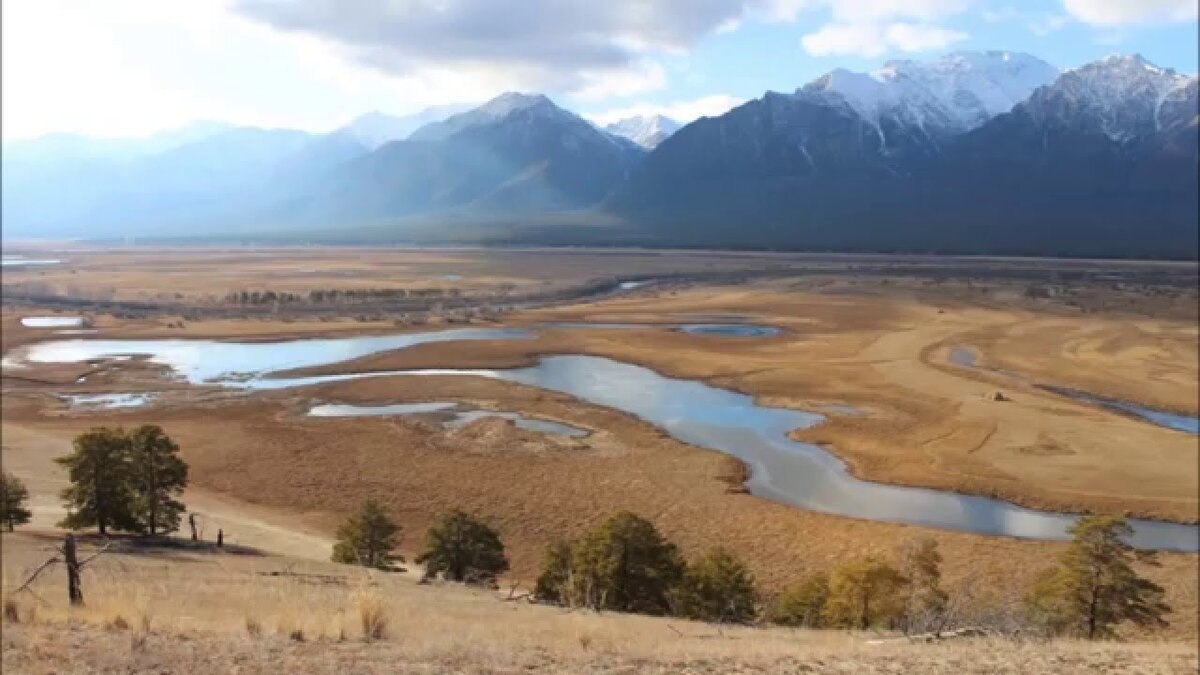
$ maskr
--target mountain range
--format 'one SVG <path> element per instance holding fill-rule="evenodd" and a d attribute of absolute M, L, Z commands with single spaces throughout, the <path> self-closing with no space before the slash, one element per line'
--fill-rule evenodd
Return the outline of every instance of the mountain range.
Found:
<path fill-rule="evenodd" d="M 601 128 L 540 95 L 508 93 L 472 109 L 436 108 L 403 118 L 371 112 L 328 134 L 235 127 L 209 122 L 144 139 L 120 141 L 57 136 L 3 145 L 3 214 L 6 237 L 270 237 L 333 241 L 409 241 L 742 247 L 786 249 L 1196 258 L 1197 254 L 1197 80 L 1130 55 L 1116 55 L 1064 72 L 1026 53 L 955 52 L 932 62 L 893 61 L 868 74 L 837 69 L 789 93 L 770 92 L 718 116 L 680 125 L 664 117 L 631 118 Z"/>

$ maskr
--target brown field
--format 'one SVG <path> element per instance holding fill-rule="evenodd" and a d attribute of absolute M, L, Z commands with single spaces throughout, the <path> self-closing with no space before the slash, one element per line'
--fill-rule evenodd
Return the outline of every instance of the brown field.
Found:
<path fill-rule="evenodd" d="M 871 263 L 732 254 L 652 255 L 453 251 L 421 252 L 296 249 L 248 260 L 234 252 L 92 252 L 69 256 L 69 268 L 122 297 L 149 299 L 161 291 L 202 297 L 262 283 L 303 291 L 317 284 L 412 285 L 446 274 L 465 274 L 461 283 L 530 285 L 583 283 L 598 277 L 757 270 L 741 283 L 696 278 L 615 297 L 506 314 L 506 326 L 554 320 L 675 323 L 731 313 L 785 329 L 778 337 L 745 339 L 688 336 L 661 326 L 618 330 L 545 329 L 532 341 L 426 345 L 326 368 L 336 372 L 415 367 L 504 367 L 528 363 L 542 354 L 583 353 L 608 356 L 749 393 L 768 404 L 821 411 L 836 403 L 861 409 L 865 416 L 829 415 L 829 420 L 796 436 L 828 447 L 865 479 L 993 495 L 1033 507 L 1128 514 L 1196 523 L 1200 489 L 1196 438 L 1038 390 L 1036 384 L 1065 386 L 1190 414 L 1198 412 L 1195 287 L 1066 280 L 1052 262 L 979 261 L 980 277 L 958 277 L 930 262 L 890 261 L 861 275 L 852 268 Z M 74 434 L 95 424 L 161 424 L 181 445 L 193 477 L 185 502 L 202 515 L 208 535 L 221 526 L 235 543 L 308 559 L 326 559 L 333 526 L 367 494 L 381 498 L 405 528 L 404 550 L 410 554 L 433 517 L 456 506 L 484 514 L 499 528 L 513 561 L 513 580 L 530 581 L 549 541 L 578 534 L 614 510 L 630 508 L 653 520 L 691 556 L 718 542 L 734 548 L 749 562 L 768 594 L 811 572 L 869 552 L 889 554 L 911 536 L 932 535 L 941 543 L 949 587 L 984 592 L 998 602 L 1012 602 L 1063 546 L 863 521 L 799 510 L 728 490 L 729 459 L 680 443 L 639 420 L 553 393 L 477 378 L 378 378 L 247 396 L 164 383 L 156 369 L 126 361 L 98 366 L 39 367 L 4 372 L 3 464 L 30 483 L 39 527 L 49 527 L 61 509 L 54 495 L 64 479 L 49 459 L 66 451 Z M 348 317 L 204 318 L 178 322 L 170 296 L 162 312 L 123 318 L 82 309 L 104 337 L 214 337 L 256 339 L 419 330 L 385 314 L 369 321 Z M 423 418 L 315 419 L 302 415 L 312 401 L 383 403 L 446 399 L 533 414 L 596 430 L 586 439 L 559 444 L 492 419 L 452 433 Z M 1164 554 L 1162 567 L 1144 571 L 1168 589 L 1173 638 L 1194 637 L 1197 627 L 1197 555 Z M 162 403 L 131 412 L 72 412 L 47 394 L 54 391 L 170 390 Z M 1194 277 L 1195 266 L 1069 263 L 1066 272 L 1111 268 L 1137 278 Z M 40 308 L 9 303 L 2 316 L 4 350 L 50 335 L 18 324 Z M 978 369 L 954 365 L 947 356 L 954 346 L 976 350 Z M 1025 649 L 995 644 L 981 662 L 1017 672 L 1020 667 L 986 659 Z M 1064 645 L 1078 671 L 1100 652 Z M 1051 298 L 1031 300 L 1023 291 L 1031 284 L 1057 284 Z M 44 282 L 61 287 L 70 270 L 37 270 Z M 270 653 L 305 659 L 305 647 L 283 643 Z M 306 264 L 332 275 L 313 282 L 296 273 Z M 827 670 L 882 667 L 835 660 Z M 498 655 L 501 670 L 533 656 Z M 905 657 L 919 670 L 928 651 Z M 1014 279 L 1002 275 L 1007 265 L 1024 271 Z M 832 635 L 828 653 L 847 648 Z M 621 671 L 625 654 L 605 667 Z M 244 658 L 263 658 L 257 645 Z"/>

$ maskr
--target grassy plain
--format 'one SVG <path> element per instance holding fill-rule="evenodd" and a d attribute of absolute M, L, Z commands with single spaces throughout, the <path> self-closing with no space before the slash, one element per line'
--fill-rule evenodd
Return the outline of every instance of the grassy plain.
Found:
<path fill-rule="evenodd" d="M 916 672 L 943 673 L 1189 673 L 1197 666 L 1196 646 L 1181 642 L 1091 643 L 990 638 L 922 644 L 872 633 L 711 626 L 682 620 L 573 611 L 508 600 L 508 589 L 495 592 L 441 584 L 421 585 L 412 574 L 367 573 L 357 568 L 259 553 L 178 546 L 153 549 L 121 542 L 86 568 L 83 580 L 86 606 L 73 609 L 64 601 L 60 569 L 39 578 L 28 592 L 11 594 L 17 574 L 39 563 L 55 540 L 44 533 L 4 534 L 7 588 L 1 649 L 6 673 L 269 672 L 273 673 L 378 672 L 465 673 L 571 672 L 590 673 L 767 673 L 790 672 L 873 673 Z M 379 637 L 366 642 L 363 616 L 370 617 Z"/>

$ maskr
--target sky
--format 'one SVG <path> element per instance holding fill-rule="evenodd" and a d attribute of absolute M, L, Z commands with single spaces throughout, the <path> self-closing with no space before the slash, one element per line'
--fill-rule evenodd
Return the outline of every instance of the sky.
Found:
<path fill-rule="evenodd" d="M 716 115 L 767 90 L 790 91 L 838 66 L 868 72 L 890 59 L 931 60 L 950 51 L 999 49 L 1032 53 L 1061 68 L 1072 68 L 1112 53 L 1139 53 L 1152 62 L 1190 74 L 1197 73 L 1197 10 L 1193 0 L 509 0 L 3 0 L 1 135 L 7 140 L 62 132 L 104 137 L 142 136 L 203 120 L 327 132 L 370 110 L 406 115 L 434 105 L 479 103 L 507 90 L 546 93 L 563 106 L 603 124 L 633 114 L 665 114 L 684 122 L 703 115 Z"/>

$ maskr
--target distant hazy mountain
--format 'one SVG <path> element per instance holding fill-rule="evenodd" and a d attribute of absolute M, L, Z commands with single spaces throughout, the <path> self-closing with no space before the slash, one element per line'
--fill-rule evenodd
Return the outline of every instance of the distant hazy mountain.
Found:
<path fill-rule="evenodd" d="M 1037 86 L 1052 70 L 1030 56 L 991 51 L 983 54 L 953 54 L 925 67 L 909 62 L 892 63 L 870 77 L 836 70 L 792 94 L 769 94 L 716 118 L 702 119 L 679 131 L 653 151 L 608 205 L 645 235 L 661 241 L 688 241 L 696 244 L 880 250 L 1195 256 L 1196 80 L 1153 66 L 1139 57 L 1113 57 L 1063 74 L 1044 86 Z"/>
<path fill-rule="evenodd" d="M 3 163 L 3 216 L 6 236 L 121 236 L 190 234 L 193 227 L 217 228 L 252 217 L 303 185 L 309 187 L 328 169 L 366 153 L 366 149 L 349 137 L 338 135 L 318 136 L 295 130 L 272 130 L 244 127 L 228 129 L 157 153 L 117 158 L 98 156 L 80 160 L 35 163 L 10 156 L 6 150 Z"/>
<path fill-rule="evenodd" d="M 635 118 L 601 129 L 539 95 L 508 93 L 467 111 L 430 110 L 404 119 L 370 113 L 330 135 L 205 125 L 132 142 L 56 137 L 3 145 L 3 215 L 5 236 L 165 236 L 244 233 L 349 241 L 357 237 L 569 244 L 584 243 L 885 251 L 1186 257 L 1197 256 L 1197 80 L 1132 56 L 1113 56 L 1063 73 L 1029 54 L 955 52 L 932 62 L 894 61 L 869 74 L 837 69 L 790 93 L 769 92 L 718 117 L 702 118 L 677 130 L 666 118 Z"/>
<path fill-rule="evenodd" d="M 293 211 L 321 218 L 342 220 L 347 214 L 372 221 L 411 214 L 455 210 L 473 210 L 499 214 L 578 208 L 597 204 L 625 179 L 644 152 L 633 143 L 610 136 L 574 114 L 560 108 L 544 96 L 506 93 L 479 107 L 422 127 L 404 141 L 391 143 L 345 166 L 328 184 Z"/>
<path fill-rule="evenodd" d="M 417 113 L 400 116 L 390 115 L 377 111 L 370 112 L 357 117 L 338 131 L 356 140 L 368 149 L 373 150 L 386 143 L 405 139 L 416 130 L 425 125 L 442 120 L 454 114 L 464 111 L 468 106 L 456 105 L 443 105 L 427 108 Z"/>
<path fill-rule="evenodd" d="M 678 122 L 661 115 L 630 117 L 608 125 L 603 128 L 611 134 L 626 138 L 647 149 L 652 149 L 678 130 L 681 126 Z"/>

